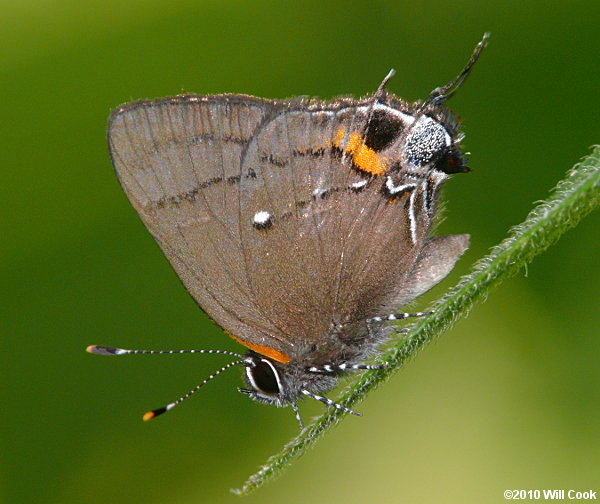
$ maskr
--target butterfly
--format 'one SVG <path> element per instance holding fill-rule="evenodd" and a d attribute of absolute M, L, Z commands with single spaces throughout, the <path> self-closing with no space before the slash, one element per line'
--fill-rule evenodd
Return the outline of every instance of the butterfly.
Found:
<path fill-rule="evenodd" d="M 381 368 L 384 364 L 367 364 L 387 338 L 386 323 L 427 313 L 396 313 L 445 277 L 468 246 L 469 235 L 430 236 L 436 217 L 440 188 L 451 174 L 469 171 L 459 145 L 463 138 L 456 117 L 444 105 L 465 80 L 486 43 L 487 33 L 460 74 L 447 85 L 435 89 L 425 101 L 410 104 L 386 91 L 391 71 L 373 95 L 360 98 L 270 100 L 235 94 L 204 96 L 190 94 L 126 104 L 113 111 L 109 121 L 108 140 L 112 162 L 119 180 L 130 201 L 196 303 L 230 336 L 248 349 L 246 354 L 216 350 L 150 351 L 101 346 L 87 347 L 91 353 L 110 355 L 149 353 L 221 353 L 237 357 L 180 399 L 144 415 L 148 420 L 174 407 L 218 374 L 233 366 L 243 365 L 246 387 L 239 390 L 259 402 L 292 407 L 301 426 L 298 402 L 306 396 L 350 413 L 355 412 L 321 395 L 335 387 L 340 375 L 357 370 Z"/>

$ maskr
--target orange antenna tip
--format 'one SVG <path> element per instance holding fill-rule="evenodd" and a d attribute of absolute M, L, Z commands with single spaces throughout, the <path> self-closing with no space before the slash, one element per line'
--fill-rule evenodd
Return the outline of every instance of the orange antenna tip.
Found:
<path fill-rule="evenodd" d="M 143 416 L 143 421 L 148 421 L 152 419 L 156 416 L 154 412 L 155 411 L 148 411 L 150 412 L 146 412 Z"/>
<path fill-rule="evenodd" d="M 164 413 L 173 407 L 175 405 L 172 403 L 168 405 L 148 412 L 144 414 L 143 419 L 144 421 L 148 421 Z"/>
<path fill-rule="evenodd" d="M 91 345 L 86 348 L 87 352 L 100 355 L 119 355 L 124 354 L 131 353 L 131 351 L 113 347 L 98 345 Z"/>

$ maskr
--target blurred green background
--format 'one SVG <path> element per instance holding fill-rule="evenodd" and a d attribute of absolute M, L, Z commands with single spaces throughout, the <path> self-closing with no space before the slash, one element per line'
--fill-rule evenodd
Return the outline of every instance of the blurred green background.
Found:
<path fill-rule="evenodd" d="M 0 35 L 1 165 L 5 178 L 2 186 L 1 307 L 2 429 L 0 499 L 8 503 L 156 503 L 239 502 L 229 493 L 298 431 L 292 411 L 258 406 L 234 390 L 241 383 L 238 371 L 225 374 L 184 405 L 152 423 L 141 423 L 141 414 L 178 397 L 228 359 L 210 356 L 103 358 L 84 353 L 87 344 L 109 344 L 138 348 L 214 348 L 241 350 L 197 309 L 129 204 L 112 171 L 104 138 L 108 111 L 126 101 L 177 94 L 183 90 L 200 93 L 243 92 L 264 97 L 372 93 L 391 67 L 398 70 L 388 89 L 412 101 L 455 77 L 484 31 L 492 32 L 491 42 L 467 83 L 449 105 L 463 117 L 472 174 L 455 176 L 446 186 L 447 211 L 440 232 L 472 233 L 472 247 L 449 278 L 414 307 L 421 308 L 444 291 L 515 224 L 600 139 L 599 106 L 600 3 L 596 0 L 557 2 L 501 0 L 487 2 L 279 1 L 71 1 L 2 1 Z M 517 277 L 503 284 L 486 302 L 358 407 L 365 416 L 348 418 L 281 478 L 247 499 L 246 503 L 313 502 L 502 502 L 504 489 L 566 488 L 600 490 L 600 462 L 599 217 L 593 214 Z M 321 404 L 304 404 L 304 418 L 320 413 Z"/>

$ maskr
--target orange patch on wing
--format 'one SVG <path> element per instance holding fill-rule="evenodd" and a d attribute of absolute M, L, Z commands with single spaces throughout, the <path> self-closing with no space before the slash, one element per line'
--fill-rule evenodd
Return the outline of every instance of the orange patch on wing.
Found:
<path fill-rule="evenodd" d="M 340 128 L 333 139 L 332 144 L 337 147 L 341 149 L 341 141 L 342 141 L 345 134 L 345 130 L 344 128 Z"/>
<path fill-rule="evenodd" d="M 359 132 L 351 132 L 346 147 L 343 147 L 342 142 L 347 131 L 343 128 L 337 130 L 331 141 L 321 145 L 316 145 L 308 149 L 298 150 L 303 154 L 310 151 L 319 151 L 333 146 L 344 151 L 347 154 L 352 156 L 352 160 L 355 166 L 362 171 L 377 176 L 385 173 L 387 166 L 387 160 L 365 144 L 365 139 Z"/>
<path fill-rule="evenodd" d="M 387 160 L 383 158 L 372 149 L 365 144 L 365 139 L 360 133 L 354 132 L 350 133 L 348 142 L 345 148 L 342 147 L 342 140 L 345 134 L 345 129 L 341 128 L 337 132 L 332 141 L 332 145 L 343 150 L 348 154 L 352 156 L 353 163 L 361 170 L 376 176 L 383 174 L 386 170 L 387 166 Z"/>
<path fill-rule="evenodd" d="M 239 343 L 256 352 L 267 357 L 271 358 L 276 361 L 284 364 L 288 364 L 291 359 L 288 355 L 284 353 L 269 347 L 252 343 L 241 339 L 230 333 L 226 333 L 231 337 Z"/>

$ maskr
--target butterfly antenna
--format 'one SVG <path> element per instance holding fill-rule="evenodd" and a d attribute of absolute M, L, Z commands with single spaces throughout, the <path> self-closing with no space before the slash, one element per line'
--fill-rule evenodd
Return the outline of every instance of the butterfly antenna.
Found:
<path fill-rule="evenodd" d="M 168 404 L 165 406 L 148 412 L 143 416 L 143 420 L 147 421 L 160 415 L 171 409 L 192 395 L 207 383 L 224 371 L 236 365 L 242 364 L 247 365 L 254 365 L 251 361 L 240 354 L 233 352 L 221 350 L 134 350 L 98 345 L 91 345 L 86 348 L 87 352 L 100 355 L 118 355 L 141 354 L 220 354 L 232 356 L 241 359 L 232 362 L 224 366 L 177 400 Z"/>
<path fill-rule="evenodd" d="M 143 415 L 143 420 L 146 421 L 150 420 L 170 410 L 194 394 L 207 383 L 226 370 L 234 366 L 242 364 L 249 365 L 249 361 L 245 360 L 234 361 L 224 366 L 212 374 L 180 398 L 160 408 L 149 411 Z"/>
<path fill-rule="evenodd" d="M 443 87 L 439 87 L 433 90 L 425 103 L 437 105 L 451 98 L 462 85 L 468 76 L 472 68 L 477 61 L 480 55 L 487 44 L 490 34 L 491 33 L 485 33 L 481 41 L 477 45 L 470 59 L 457 77 Z"/>
<path fill-rule="evenodd" d="M 329 406 L 333 406 L 338 409 L 347 413 L 352 414 L 358 416 L 362 416 L 362 414 L 354 411 L 325 397 L 314 394 L 305 389 L 302 389 L 301 392 L 308 397 L 321 402 Z"/>
<path fill-rule="evenodd" d="M 86 348 L 87 353 L 102 355 L 116 355 L 139 354 L 196 354 L 194 353 L 203 354 L 222 354 L 236 357 L 239 359 L 244 359 L 243 355 L 237 353 L 221 350 L 135 350 L 125 349 L 107 346 L 95 345 L 91 345 Z"/>

